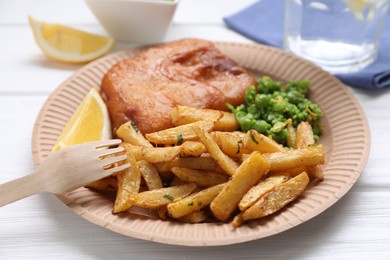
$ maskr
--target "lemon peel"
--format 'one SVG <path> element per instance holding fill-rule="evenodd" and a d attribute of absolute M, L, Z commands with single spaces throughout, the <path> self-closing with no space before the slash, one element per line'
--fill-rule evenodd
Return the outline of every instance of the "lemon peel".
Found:
<path fill-rule="evenodd" d="M 112 49 L 115 44 L 115 40 L 108 36 L 103 36 L 90 33 L 59 24 L 48 23 L 37 20 L 30 16 L 29 17 L 29 23 L 34 35 L 35 41 L 42 51 L 49 57 L 59 61 L 71 63 L 86 63 L 102 56 L 108 53 Z"/>

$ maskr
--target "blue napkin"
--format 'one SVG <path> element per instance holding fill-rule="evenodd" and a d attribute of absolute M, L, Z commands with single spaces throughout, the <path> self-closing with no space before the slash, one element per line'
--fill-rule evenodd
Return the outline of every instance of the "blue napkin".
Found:
<path fill-rule="evenodd" d="M 281 48 L 283 44 L 284 22 L 284 1 L 280 0 L 262 0 L 241 11 L 228 17 L 224 17 L 224 21 L 229 28 L 257 42 L 276 47 Z M 334 75 L 347 84 L 358 88 L 371 89 L 380 89 L 390 87 L 390 17 L 385 22 L 382 37 L 379 48 L 378 59 L 372 64 L 360 71 L 355 73 L 341 74 Z"/>

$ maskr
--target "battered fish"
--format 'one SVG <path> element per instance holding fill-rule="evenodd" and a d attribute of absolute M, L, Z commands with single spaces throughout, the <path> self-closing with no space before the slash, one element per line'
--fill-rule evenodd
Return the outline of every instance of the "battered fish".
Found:
<path fill-rule="evenodd" d="M 159 131 L 173 126 L 169 114 L 175 105 L 184 105 L 199 108 L 206 108 L 222 110 L 227 110 L 226 103 L 237 105 L 243 102 L 245 92 L 248 87 L 255 83 L 255 79 L 250 75 L 234 61 L 221 53 L 212 42 L 196 39 L 185 39 L 148 48 L 133 58 L 119 62 L 106 73 L 102 81 L 101 90 L 107 104 L 114 132 L 122 124 L 130 120 L 135 122 L 143 134 Z"/>

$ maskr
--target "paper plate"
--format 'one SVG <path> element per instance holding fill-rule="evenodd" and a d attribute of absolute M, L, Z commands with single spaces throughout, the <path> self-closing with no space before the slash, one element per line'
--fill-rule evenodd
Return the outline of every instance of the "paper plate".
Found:
<path fill-rule="evenodd" d="M 336 202 L 349 190 L 359 177 L 368 159 L 370 144 L 370 136 L 367 121 L 361 108 L 346 86 L 326 72 L 308 62 L 277 49 L 260 45 L 223 42 L 216 42 L 218 48 L 256 76 L 268 75 L 275 79 L 286 81 L 307 79 L 311 81 L 310 98 L 320 106 L 325 113 L 322 123 L 325 129 L 320 139 L 326 150 L 326 162 L 323 167 L 325 180 L 307 191 L 297 200 L 272 217 L 251 221 L 235 230 L 227 223 L 188 224 L 144 217 L 129 213 L 112 215 L 113 202 L 100 194 L 85 188 L 81 188 L 72 192 L 57 197 L 77 214 L 93 223 L 126 236 L 168 244 L 195 246 L 208 246 L 234 244 L 266 237 L 292 228 L 318 215 Z M 62 84 L 51 94 L 41 110 L 35 125 L 32 140 L 32 151 L 35 164 L 39 165 L 50 152 L 58 136 L 69 119 L 91 87 L 100 85 L 104 73 L 113 65 L 119 61 L 134 56 L 143 48 L 134 48 L 106 56 L 87 65 L 79 70 Z"/>

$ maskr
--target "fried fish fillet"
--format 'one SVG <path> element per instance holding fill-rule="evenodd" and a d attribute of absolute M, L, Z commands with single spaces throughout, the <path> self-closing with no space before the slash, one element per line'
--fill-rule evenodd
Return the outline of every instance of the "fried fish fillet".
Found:
<path fill-rule="evenodd" d="M 197 39 L 184 39 L 149 48 L 143 51 L 135 57 L 118 63 L 111 68 L 105 75 L 102 81 L 101 90 L 107 104 L 114 132 L 122 124 L 130 120 L 134 121 L 144 134 L 166 129 L 173 126 L 170 116 L 170 112 L 175 105 L 184 105 L 199 108 L 206 108 L 222 110 L 227 110 L 226 103 L 237 105 L 243 102 L 245 92 L 248 87 L 255 83 L 255 79 L 250 75 L 234 61 L 221 53 L 211 42 Z"/>

